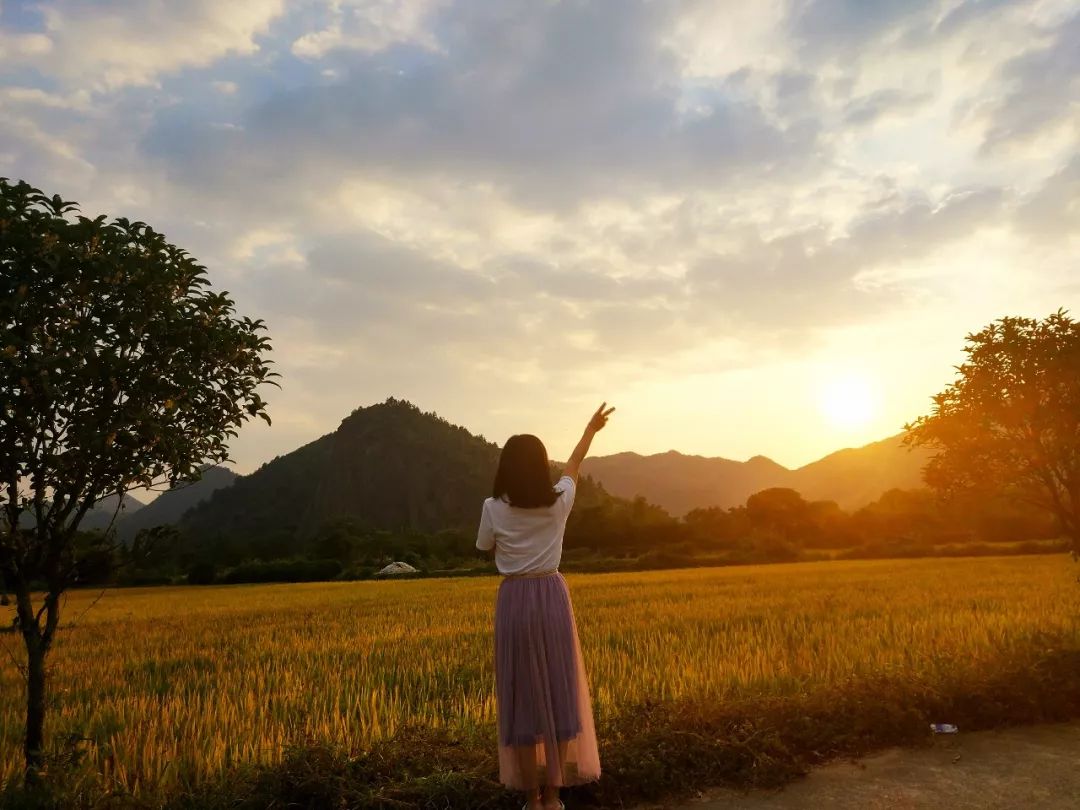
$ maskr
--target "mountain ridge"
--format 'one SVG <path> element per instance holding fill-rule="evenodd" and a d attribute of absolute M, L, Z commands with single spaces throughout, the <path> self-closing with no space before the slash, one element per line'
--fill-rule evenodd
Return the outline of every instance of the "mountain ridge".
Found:
<path fill-rule="evenodd" d="M 217 490 L 231 485 L 238 478 L 237 474 L 219 465 L 212 465 L 202 470 L 200 478 L 194 482 L 184 483 L 161 493 L 153 500 L 143 505 L 136 511 L 127 514 L 117 525 L 117 535 L 124 542 L 131 540 L 139 530 L 177 523 L 187 511 L 208 498 Z"/>
<path fill-rule="evenodd" d="M 679 517 L 696 508 L 720 507 L 728 508 L 740 505 L 751 495 L 763 489 L 781 487 L 796 489 L 809 500 L 833 500 L 846 509 L 859 508 L 876 499 L 887 490 L 922 487 L 921 471 L 929 454 L 924 450 L 909 451 L 901 446 L 902 433 L 864 445 L 839 449 L 797 468 L 789 468 L 764 455 L 756 455 L 744 461 L 687 454 L 675 451 L 646 455 L 626 451 L 606 456 L 591 456 L 584 461 L 582 470 L 592 475 L 613 494 L 625 498 L 642 496 Z"/>
<path fill-rule="evenodd" d="M 84 517 L 80 525 L 82 530 L 104 530 L 111 525 L 120 526 L 126 520 L 140 513 L 148 505 L 129 493 L 125 493 L 120 502 L 115 494 L 109 495 L 97 501 Z M 122 503 L 121 509 L 117 510 L 118 502 Z"/>

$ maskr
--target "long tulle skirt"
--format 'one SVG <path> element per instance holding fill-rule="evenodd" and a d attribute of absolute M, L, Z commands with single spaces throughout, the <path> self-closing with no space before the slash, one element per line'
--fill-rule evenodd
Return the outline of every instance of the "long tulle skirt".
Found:
<path fill-rule="evenodd" d="M 495 619 L 495 663 L 499 745 L 500 781 L 510 788 L 528 790 L 542 785 L 563 786 L 593 781 L 600 777 L 600 763 L 587 681 L 569 591 L 562 575 L 556 572 L 542 576 L 505 578 L 499 586 Z"/>

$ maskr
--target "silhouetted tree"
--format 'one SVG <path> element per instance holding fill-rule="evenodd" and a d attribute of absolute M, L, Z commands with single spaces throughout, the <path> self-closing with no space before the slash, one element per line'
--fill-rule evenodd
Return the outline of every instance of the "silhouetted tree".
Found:
<path fill-rule="evenodd" d="M 868 541 L 920 541 L 932 539 L 943 532 L 944 517 L 941 513 L 940 501 L 927 489 L 905 490 L 895 488 L 885 492 L 875 501 L 859 509 L 853 516 L 853 521 L 859 533 Z"/>
<path fill-rule="evenodd" d="M 851 516 L 834 501 L 823 500 L 808 503 L 805 516 L 805 535 L 802 543 L 805 548 L 831 549 L 846 548 L 858 543 Z"/>
<path fill-rule="evenodd" d="M 79 560 L 74 541 L 81 521 L 99 500 L 137 488 L 161 486 L 196 477 L 202 465 L 228 460 L 227 443 L 241 423 L 256 415 L 270 422 L 257 389 L 274 377 L 263 354 L 270 348 L 261 321 L 233 317 L 234 304 L 226 294 L 209 291 L 204 268 L 144 223 L 75 216 L 76 204 L 46 195 L 26 184 L 0 178 L 0 501 L 0 570 L 15 598 L 18 626 L 26 647 L 27 712 L 24 745 L 27 782 L 38 781 L 43 758 L 46 658 L 59 624 L 61 593 L 79 577 Z"/>
<path fill-rule="evenodd" d="M 958 367 L 958 378 L 934 398 L 933 412 L 906 426 L 905 444 L 938 450 L 925 469 L 926 482 L 940 493 L 951 495 L 976 493 L 991 496 L 1006 494 L 1024 499 L 1054 514 L 1071 542 L 1074 554 L 1080 553 L 1080 325 L 1061 311 L 1041 320 L 1013 317 L 1002 318 L 967 338 L 966 361 Z"/>
<path fill-rule="evenodd" d="M 806 536 L 809 526 L 809 505 L 798 491 L 788 488 L 770 488 L 751 495 L 746 502 L 746 515 L 754 527 L 768 530 L 788 539 L 796 539 Z"/>
<path fill-rule="evenodd" d="M 187 573 L 187 582 L 191 585 L 207 585 L 212 584 L 216 581 L 217 575 L 216 568 L 212 562 L 206 561 L 200 561 L 191 566 Z"/>
<path fill-rule="evenodd" d="M 171 563 L 177 547 L 181 541 L 181 535 L 174 525 L 160 525 L 138 530 L 128 546 L 122 549 L 122 555 L 125 563 L 132 569 L 143 568 L 155 569 L 164 567 Z"/>
<path fill-rule="evenodd" d="M 735 546 L 737 541 L 748 532 L 744 509 L 726 509 L 715 506 L 691 510 L 684 516 L 683 521 L 689 531 L 696 549 L 717 550 L 729 550 Z"/>
<path fill-rule="evenodd" d="M 363 530 L 354 520 L 347 518 L 326 522 L 314 538 L 312 550 L 315 557 L 323 559 L 334 559 L 346 564 L 353 562 L 363 539 Z"/>

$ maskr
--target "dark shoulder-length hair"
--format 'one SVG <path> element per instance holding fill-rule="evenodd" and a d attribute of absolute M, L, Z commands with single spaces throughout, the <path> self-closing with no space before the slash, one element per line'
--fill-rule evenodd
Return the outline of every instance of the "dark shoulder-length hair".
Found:
<path fill-rule="evenodd" d="M 551 507 L 559 496 L 559 492 L 553 488 L 546 449 L 538 437 L 528 434 L 518 434 L 510 437 L 502 449 L 491 495 L 505 500 L 515 507 L 528 508 Z"/>

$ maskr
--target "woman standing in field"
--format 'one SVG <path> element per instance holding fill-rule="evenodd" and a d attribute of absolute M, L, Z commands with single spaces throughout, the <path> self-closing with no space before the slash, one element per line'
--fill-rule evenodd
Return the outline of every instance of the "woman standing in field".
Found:
<path fill-rule="evenodd" d="M 500 779 L 508 787 L 526 792 L 526 810 L 555 810 L 563 807 L 558 788 L 599 779 L 600 764 L 587 682 L 568 587 L 559 571 L 566 520 L 573 505 L 579 469 L 593 439 L 614 409 L 603 404 L 593 415 L 556 485 L 552 487 L 546 450 L 538 438 L 527 434 L 511 436 L 502 450 L 491 497 L 484 501 L 476 548 L 494 552 L 496 565 L 503 578 L 499 588 L 495 616 L 495 659 Z"/>

